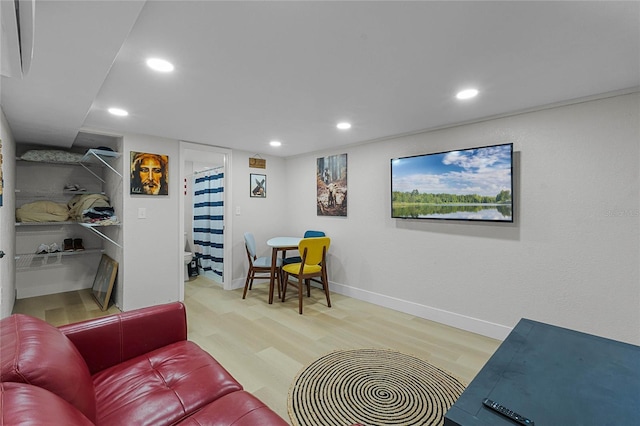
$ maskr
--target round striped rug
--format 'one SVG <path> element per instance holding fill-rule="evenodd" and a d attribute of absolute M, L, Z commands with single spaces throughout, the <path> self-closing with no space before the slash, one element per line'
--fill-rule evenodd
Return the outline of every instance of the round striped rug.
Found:
<path fill-rule="evenodd" d="M 444 415 L 466 387 L 459 379 L 423 360 L 397 351 L 382 349 L 355 349 L 336 351 L 323 356 L 301 371 L 295 379 L 289 391 L 288 412 L 294 426 L 343 426 L 358 423 L 368 426 L 409 425 L 443 425 Z"/>

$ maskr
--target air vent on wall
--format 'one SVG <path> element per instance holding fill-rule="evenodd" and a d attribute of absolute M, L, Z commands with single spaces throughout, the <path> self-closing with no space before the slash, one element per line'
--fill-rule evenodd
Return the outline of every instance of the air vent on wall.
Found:
<path fill-rule="evenodd" d="M 22 77 L 26 75 L 30 69 L 34 45 L 35 0 L 1 0 L 0 12 L 2 28 L 1 36 L 2 44 L 0 47 L 1 51 L 1 75 L 8 77 Z"/>

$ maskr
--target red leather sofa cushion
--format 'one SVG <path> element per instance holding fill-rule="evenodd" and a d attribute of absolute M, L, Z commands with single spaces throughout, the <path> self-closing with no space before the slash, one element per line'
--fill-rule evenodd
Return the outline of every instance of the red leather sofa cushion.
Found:
<path fill-rule="evenodd" d="M 184 305 L 180 303 L 169 303 L 120 313 L 63 326 L 59 328 L 74 344 L 82 355 L 92 374 L 127 360 L 178 341 L 187 340 L 187 331 L 186 310 Z"/>
<path fill-rule="evenodd" d="M 148 425 L 158 426 L 171 424 L 211 402 L 229 393 L 242 390 L 242 386 L 213 358 L 193 342 L 181 341 L 114 366 L 98 373 L 93 376 L 98 408 L 97 424 L 119 425 L 123 424 Z"/>
<path fill-rule="evenodd" d="M 51 392 L 39 387 L 21 383 L 0 383 L 0 425 L 38 425 L 92 426 L 93 424 L 79 411 L 66 401 Z"/>
<path fill-rule="evenodd" d="M 17 314 L 0 321 L 0 340 L 3 344 L 0 359 L 0 382 L 14 382 L 31 384 L 49 390 L 74 406 L 91 421 L 96 421 L 96 400 L 92 380 L 85 362 L 71 341 L 56 328 L 42 320 L 29 316 Z"/>
<path fill-rule="evenodd" d="M 180 423 L 181 426 L 227 426 L 231 425 L 236 426 L 285 426 L 288 424 L 279 416 L 258 399 L 246 391 L 240 391 L 226 395 L 213 402 Z"/>

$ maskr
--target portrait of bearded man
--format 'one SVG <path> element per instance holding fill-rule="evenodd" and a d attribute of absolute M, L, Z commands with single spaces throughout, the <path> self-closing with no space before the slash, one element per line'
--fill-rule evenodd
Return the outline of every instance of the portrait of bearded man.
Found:
<path fill-rule="evenodd" d="M 130 194 L 159 195 L 168 195 L 168 156 L 156 154 L 135 152 L 131 151 L 131 161 Z"/>

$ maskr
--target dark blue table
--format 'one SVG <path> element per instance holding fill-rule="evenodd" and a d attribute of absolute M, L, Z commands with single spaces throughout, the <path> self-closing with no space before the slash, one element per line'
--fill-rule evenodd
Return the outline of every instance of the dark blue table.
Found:
<path fill-rule="evenodd" d="M 482 405 L 483 398 L 489 398 L 534 421 L 536 426 L 627 426 L 640 425 L 640 347 L 522 318 L 517 325 L 447 413 L 446 412 L 444 426 L 507 426 L 517 424 Z"/>

